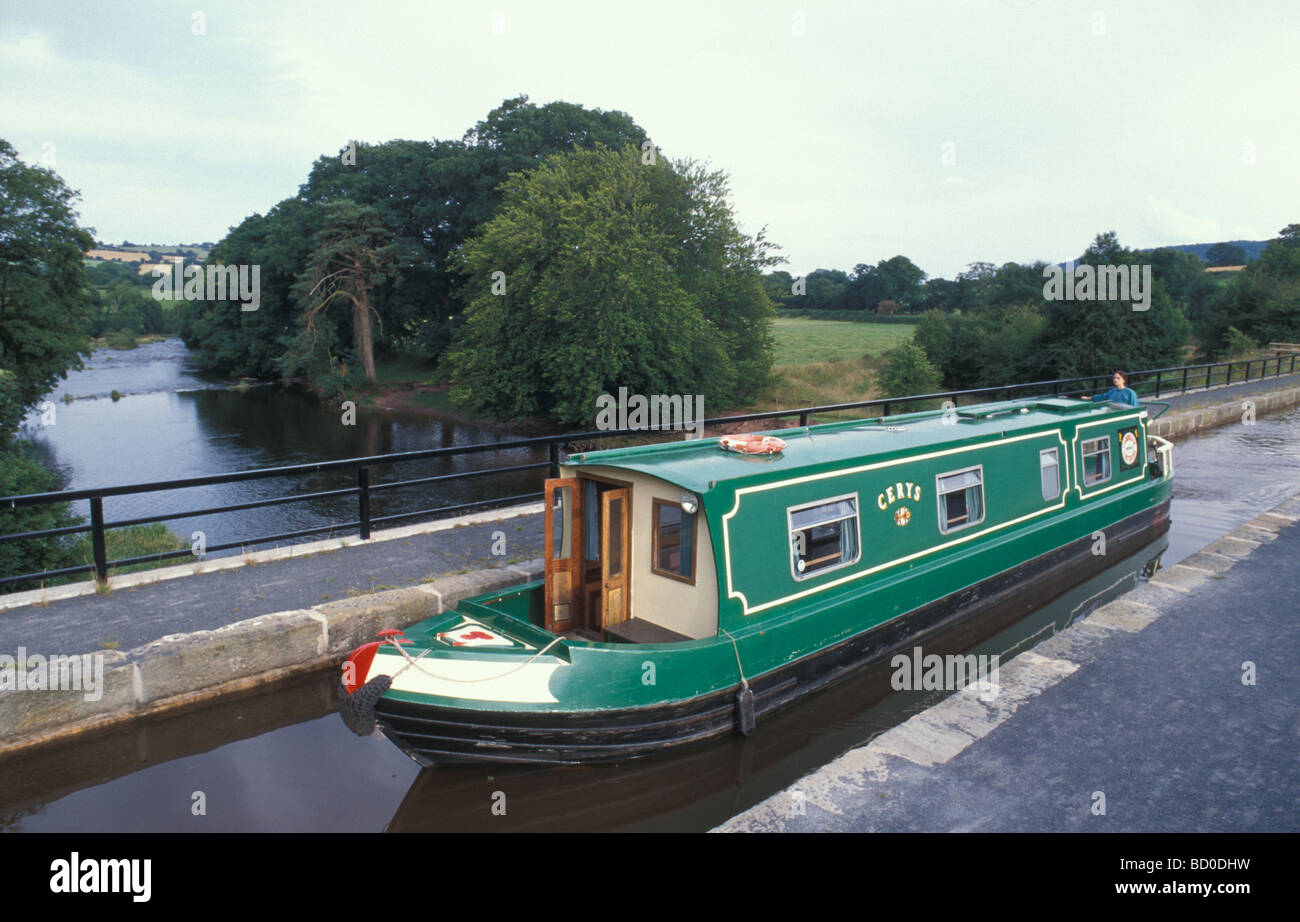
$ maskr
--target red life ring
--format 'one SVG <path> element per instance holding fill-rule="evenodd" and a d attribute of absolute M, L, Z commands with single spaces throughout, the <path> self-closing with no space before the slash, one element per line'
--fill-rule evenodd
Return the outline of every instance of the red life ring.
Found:
<path fill-rule="evenodd" d="M 782 451 L 786 446 L 786 442 L 774 436 L 750 435 L 723 436 L 719 440 L 719 446 L 725 450 L 744 453 L 765 454 L 772 454 Z"/>

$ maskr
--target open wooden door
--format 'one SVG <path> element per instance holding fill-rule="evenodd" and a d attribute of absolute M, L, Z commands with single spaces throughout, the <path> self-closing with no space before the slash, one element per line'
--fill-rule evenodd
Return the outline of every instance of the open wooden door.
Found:
<path fill-rule="evenodd" d="M 545 483 L 545 523 L 544 528 L 545 560 L 545 629 L 557 634 L 576 629 L 581 623 L 581 596 L 583 553 L 580 482 L 575 479 L 548 479 Z"/>
<path fill-rule="evenodd" d="M 629 488 L 609 489 L 600 494 L 602 547 L 601 552 L 602 586 L 602 630 L 628 619 L 630 550 Z"/>

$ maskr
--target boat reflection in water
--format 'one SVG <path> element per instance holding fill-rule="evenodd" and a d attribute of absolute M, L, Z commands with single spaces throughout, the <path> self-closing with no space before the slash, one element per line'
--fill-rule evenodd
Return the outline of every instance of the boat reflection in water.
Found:
<path fill-rule="evenodd" d="M 949 692 L 892 690 L 893 669 L 886 662 L 768 717 L 755 738 L 733 736 L 658 756 L 616 763 L 570 766 L 521 766 L 457 763 L 422 770 L 387 827 L 390 832 L 705 831 L 795 783 L 800 777 L 934 704 Z M 1002 664 L 1129 589 L 1154 572 L 1169 542 L 1165 535 L 1033 612 L 1009 604 L 978 621 L 925 641 L 925 653 L 999 654 Z"/>

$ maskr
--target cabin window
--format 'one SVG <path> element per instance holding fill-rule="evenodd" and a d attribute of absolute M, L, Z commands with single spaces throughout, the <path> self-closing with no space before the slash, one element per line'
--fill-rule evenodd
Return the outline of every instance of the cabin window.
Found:
<path fill-rule="evenodd" d="M 1040 463 L 1042 496 L 1044 500 L 1054 500 L 1060 495 L 1059 464 L 1058 448 L 1052 448 L 1040 451 Z"/>
<path fill-rule="evenodd" d="M 938 498 L 940 531 L 944 534 L 981 523 L 984 518 L 984 504 L 982 466 L 941 475 L 936 478 L 936 491 Z"/>
<path fill-rule="evenodd" d="M 653 534 L 652 541 L 652 573 L 694 584 L 695 580 L 693 565 L 695 542 L 696 514 L 685 512 L 679 504 L 655 498 L 652 503 Z"/>
<path fill-rule="evenodd" d="M 554 489 L 552 515 L 552 560 L 566 560 L 572 556 L 572 486 L 561 486 Z"/>
<path fill-rule="evenodd" d="M 1107 481 L 1111 476 L 1111 464 L 1109 436 L 1082 441 L 1083 475 L 1083 482 L 1086 487 Z"/>
<path fill-rule="evenodd" d="M 857 562 L 860 556 L 860 544 L 858 538 L 858 496 L 854 494 L 811 505 L 787 509 L 792 553 L 792 569 L 795 579 L 802 579 Z"/>

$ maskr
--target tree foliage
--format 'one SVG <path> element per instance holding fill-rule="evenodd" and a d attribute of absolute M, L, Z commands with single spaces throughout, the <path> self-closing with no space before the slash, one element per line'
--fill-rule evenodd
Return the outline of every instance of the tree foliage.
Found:
<path fill-rule="evenodd" d="M 389 241 L 383 248 L 393 265 L 370 281 L 367 298 L 374 324 L 374 350 L 397 348 L 438 358 L 448 346 L 463 302 L 456 294 L 463 281 L 454 255 L 497 209 L 501 199 L 500 185 L 511 173 L 532 169 L 548 156 L 580 149 L 644 144 L 648 138 L 627 114 L 556 102 L 538 107 L 522 96 L 504 101 L 458 140 L 395 140 L 380 144 L 357 143 L 316 161 L 296 196 L 244 221 L 211 251 L 210 260 L 261 265 L 262 300 L 258 312 L 242 312 L 232 302 L 188 304 L 182 334 L 201 365 L 221 372 L 262 377 L 304 373 L 323 391 L 341 362 L 364 368 L 366 358 L 358 355 L 352 317 L 339 310 L 320 315 L 312 350 L 304 350 L 305 320 L 297 286 L 331 217 L 329 209 L 344 200 L 373 210 Z"/>
<path fill-rule="evenodd" d="M 1205 261 L 1210 267 L 1239 266 L 1246 264 L 1246 255 L 1245 250 L 1238 246 L 1228 243 L 1220 242 L 1210 247 L 1205 253 Z"/>
<path fill-rule="evenodd" d="M 657 158 L 647 164 L 638 148 L 583 151 L 552 157 L 531 173 L 513 175 L 504 187 L 505 198 L 499 212 L 463 250 L 465 317 L 449 358 L 455 400 L 500 418 L 545 417 L 561 423 L 590 424 L 601 393 L 702 394 L 709 403 L 727 405 L 752 395 L 766 381 L 772 359 L 769 320 L 773 310 L 759 273 L 774 260 L 761 234 L 754 240 L 738 231 L 727 198 L 726 177 L 692 163 Z"/>
<path fill-rule="evenodd" d="M 885 397 L 896 397 L 935 393 L 941 390 L 942 376 L 941 370 L 931 363 L 922 349 L 913 343 L 904 343 L 885 354 L 887 362 L 880 376 L 879 386 Z M 918 410 L 929 408 L 919 403 L 908 405 L 907 410 Z"/>
<path fill-rule="evenodd" d="M 78 225 L 74 204 L 77 197 L 54 172 L 22 163 L 10 144 L 0 139 L 0 497 L 60 489 L 59 476 L 43 468 L 27 443 L 14 437 L 26 412 L 72 367 L 80 368 L 86 349 L 90 307 L 82 258 L 93 245 L 91 233 Z M 0 576 L 60 567 L 69 564 L 67 547 L 57 538 L 0 543 Z M 65 503 L 6 510 L 0 521 L 0 532 L 13 533 L 61 527 L 77 523 Z"/>
<path fill-rule="evenodd" d="M 78 196 L 52 171 L 22 163 L 11 144 L 0 139 L 0 368 L 11 372 L 0 420 L 0 438 L 13 433 L 27 408 L 35 404 L 71 368 L 79 368 L 86 351 L 91 304 L 86 284 L 82 255 L 94 245 L 92 234 L 78 225 L 74 204 Z"/>
<path fill-rule="evenodd" d="M 1197 315 L 1196 332 L 1201 351 L 1211 357 L 1223 357 L 1240 350 L 1244 342 L 1294 342 L 1300 340 L 1300 224 L 1291 224 L 1281 230 L 1277 238 L 1269 242 L 1258 260 L 1252 262 L 1221 288 L 1204 311 Z"/>
<path fill-rule="evenodd" d="M 295 289 L 295 296 L 303 311 L 304 324 L 301 337 L 316 340 L 316 326 L 333 319 L 330 314 L 340 310 L 344 316 L 335 321 L 335 328 L 345 323 L 351 326 L 353 352 L 362 366 L 367 381 L 375 381 L 374 322 L 380 318 L 373 304 L 373 290 L 394 274 L 397 257 L 391 233 L 383 224 L 378 209 L 343 200 L 328 204 L 324 212 L 324 225 L 317 235 L 306 267 Z"/>

